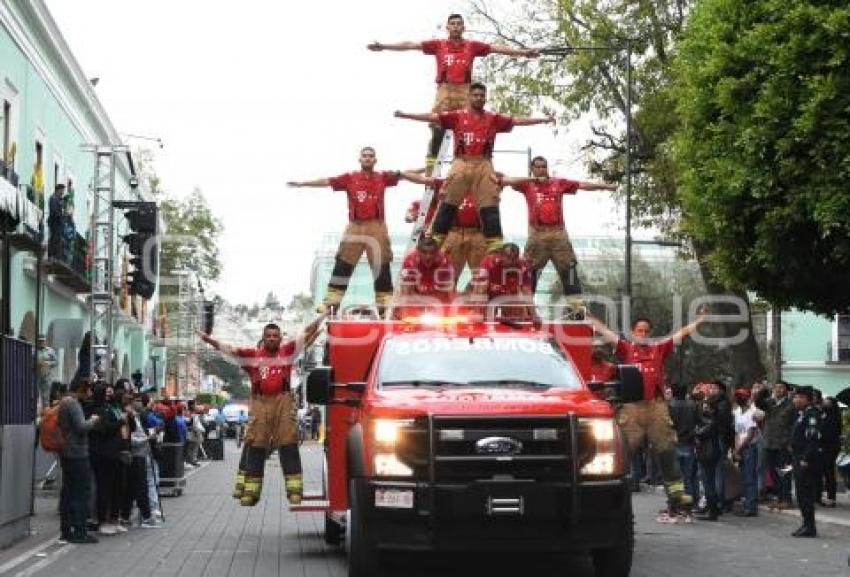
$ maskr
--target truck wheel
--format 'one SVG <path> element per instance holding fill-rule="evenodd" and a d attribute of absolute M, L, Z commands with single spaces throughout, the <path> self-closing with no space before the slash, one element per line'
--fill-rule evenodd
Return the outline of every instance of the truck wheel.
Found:
<path fill-rule="evenodd" d="M 329 514 L 325 514 L 325 526 L 324 539 L 327 545 L 338 546 L 342 543 L 343 533 L 339 524 L 333 520 Z"/>
<path fill-rule="evenodd" d="M 364 496 L 357 480 L 353 478 L 349 484 L 350 522 L 347 528 L 349 535 L 349 562 L 348 577 L 373 577 L 377 575 L 379 566 L 378 555 L 374 540 L 370 534 L 367 525 L 363 516 Z"/>
<path fill-rule="evenodd" d="M 631 569 L 634 544 L 634 520 L 630 505 L 624 524 L 626 528 L 620 541 L 614 546 L 609 548 L 593 550 L 592 557 L 596 577 L 628 577 Z"/>

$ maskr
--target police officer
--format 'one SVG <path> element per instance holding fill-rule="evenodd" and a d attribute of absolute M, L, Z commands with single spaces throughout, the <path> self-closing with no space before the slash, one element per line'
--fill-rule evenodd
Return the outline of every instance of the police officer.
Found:
<path fill-rule="evenodd" d="M 803 522 L 800 528 L 791 534 L 795 537 L 816 537 L 815 516 L 815 505 L 818 480 L 820 475 L 820 452 L 821 422 L 820 413 L 813 403 L 813 388 L 809 386 L 797 386 L 794 393 L 793 402 L 797 412 L 797 417 L 792 430 L 791 441 L 793 472 L 798 503 L 801 513 Z"/>

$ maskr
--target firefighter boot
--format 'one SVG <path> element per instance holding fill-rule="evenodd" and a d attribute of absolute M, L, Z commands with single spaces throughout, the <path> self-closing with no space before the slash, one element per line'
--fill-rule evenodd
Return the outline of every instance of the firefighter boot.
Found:
<path fill-rule="evenodd" d="M 255 506 L 259 501 L 261 495 L 263 483 L 263 477 L 246 476 L 243 493 L 240 499 L 240 504 L 243 506 Z"/>
<path fill-rule="evenodd" d="M 239 469 L 237 473 L 236 480 L 233 493 L 232 494 L 233 498 L 240 500 L 243 496 L 245 487 L 246 475 L 245 470 Z"/>
<path fill-rule="evenodd" d="M 678 513 L 689 513 L 693 506 L 693 498 L 685 492 L 683 481 L 679 480 L 664 485 L 668 500 L 669 509 Z"/>
<path fill-rule="evenodd" d="M 292 505 L 297 505 L 301 503 L 303 494 L 303 475 L 299 473 L 297 474 L 287 474 L 285 477 L 285 486 L 288 502 Z"/>

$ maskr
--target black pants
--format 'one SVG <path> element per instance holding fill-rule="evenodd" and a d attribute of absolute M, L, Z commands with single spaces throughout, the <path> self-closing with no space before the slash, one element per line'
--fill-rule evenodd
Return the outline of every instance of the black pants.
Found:
<path fill-rule="evenodd" d="M 129 519 L 133 502 L 137 505 L 143 519 L 148 519 L 151 515 L 150 503 L 148 494 L 146 461 L 145 457 L 134 456 L 127 470 L 127 487 L 122 514 L 122 518 Z"/>
<path fill-rule="evenodd" d="M 782 449 L 766 449 L 766 456 L 767 464 L 774 482 L 774 492 L 780 501 L 787 502 L 791 501 L 791 478 L 788 474 L 783 475 L 780 470 L 787 466 L 791 463 L 791 457 L 789 451 Z"/>
<path fill-rule="evenodd" d="M 88 457 L 78 458 L 70 458 L 60 457 L 60 464 L 62 475 L 62 484 L 60 494 L 60 528 L 63 536 L 78 535 L 85 535 L 91 482 L 90 466 Z"/>
<path fill-rule="evenodd" d="M 827 499 L 835 501 L 836 497 L 836 490 L 837 486 L 836 475 L 836 468 L 835 463 L 840 451 L 840 446 L 824 446 L 822 454 L 822 468 L 823 472 L 824 488 L 827 494 Z M 821 497 L 821 488 L 819 485 L 817 495 L 819 500 Z"/>
<path fill-rule="evenodd" d="M 122 496 L 121 485 L 119 477 L 120 463 L 118 459 L 100 456 L 94 456 L 91 461 L 96 481 L 97 493 L 96 497 L 97 519 L 99 523 L 110 522 L 118 517 Z"/>
<path fill-rule="evenodd" d="M 815 528 L 815 503 L 817 496 L 818 480 L 821 473 L 819 469 L 816 465 L 809 463 L 807 467 L 803 468 L 800 466 L 799 462 L 796 458 L 794 461 L 794 480 L 798 504 L 801 514 L 804 526 L 808 528 Z"/>

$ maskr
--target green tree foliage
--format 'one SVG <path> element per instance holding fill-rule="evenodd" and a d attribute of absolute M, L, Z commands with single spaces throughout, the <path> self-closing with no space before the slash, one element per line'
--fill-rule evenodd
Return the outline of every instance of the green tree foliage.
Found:
<path fill-rule="evenodd" d="M 827 314 L 846 311 L 850 302 L 850 202 L 850 57 L 850 6 L 845 2 L 806 0 L 704 0 L 695 7 L 676 69 L 679 82 L 677 101 L 682 122 L 675 148 L 680 170 L 684 211 L 683 230 L 703 249 L 712 272 L 727 285 L 752 289 L 776 306 L 801 308 Z"/>
<path fill-rule="evenodd" d="M 167 275 L 177 270 L 194 270 L 202 281 L 216 281 L 221 275 L 221 263 L 219 255 L 218 238 L 223 229 L 221 222 L 212 212 L 200 189 L 196 188 L 189 196 L 181 199 L 165 196 L 162 200 L 160 207 L 167 229 L 163 239 L 160 260 L 162 273 Z"/>

